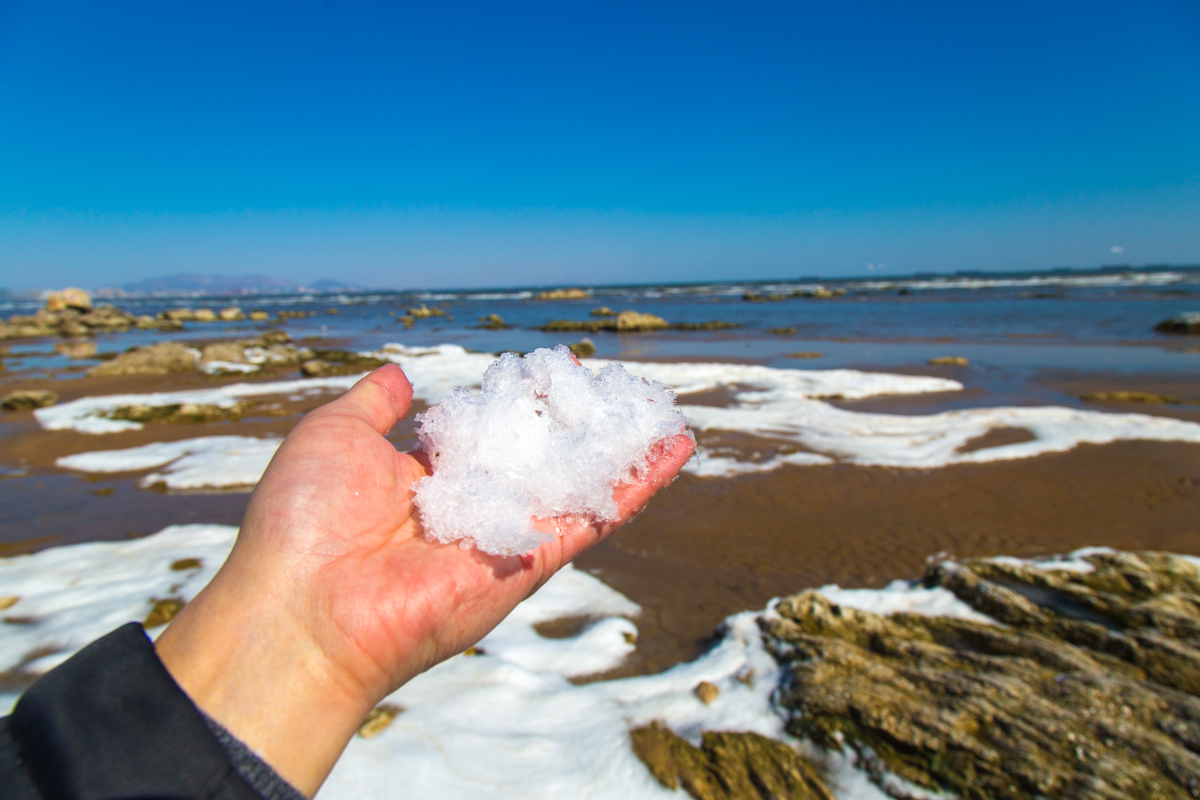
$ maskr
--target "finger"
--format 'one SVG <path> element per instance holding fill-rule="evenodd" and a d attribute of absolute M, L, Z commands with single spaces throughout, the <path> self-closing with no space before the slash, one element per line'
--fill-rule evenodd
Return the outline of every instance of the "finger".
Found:
<path fill-rule="evenodd" d="M 646 468 L 631 481 L 618 484 L 612 496 L 618 507 L 619 517 L 618 526 L 643 509 L 655 493 L 671 483 L 695 451 L 695 441 L 685 433 L 659 440 L 651 449 L 648 455 Z"/>
<path fill-rule="evenodd" d="M 655 493 L 672 482 L 694 451 L 696 443 L 685 433 L 658 441 L 649 451 L 647 467 L 632 481 L 618 484 L 612 495 L 618 506 L 618 518 L 612 522 L 598 523 L 575 517 L 535 520 L 534 529 L 553 535 L 552 540 L 542 547 L 543 562 L 551 565 L 542 582 L 555 570 L 613 533 L 646 506 Z"/>
<path fill-rule="evenodd" d="M 357 382 L 346 394 L 325 406 L 326 413 L 348 414 L 360 418 L 381 434 L 385 434 L 410 411 L 413 392 L 411 384 L 401 368 L 394 364 L 387 364 L 373 371 Z"/>

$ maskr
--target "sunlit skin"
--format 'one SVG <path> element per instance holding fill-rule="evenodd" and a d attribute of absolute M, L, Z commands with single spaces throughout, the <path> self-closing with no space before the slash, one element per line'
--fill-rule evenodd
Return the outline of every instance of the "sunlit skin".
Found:
<path fill-rule="evenodd" d="M 695 447 L 685 434 L 660 441 L 651 451 L 648 468 L 614 490 L 620 518 L 603 524 L 567 519 L 539 521 L 540 530 L 562 532 L 524 556 L 502 557 L 429 541 L 423 536 L 409 488 L 429 472 L 421 454 L 400 454 L 384 436 L 410 409 L 413 388 L 399 366 L 387 365 L 368 375 L 342 397 L 308 414 L 282 444 L 252 496 L 235 548 L 215 578 L 173 621 L 155 645 L 163 663 L 196 704 L 249 746 L 298 789 L 312 797 L 367 714 L 382 699 L 417 674 L 473 645 L 566 563 L 608 536 L 643 508 L 655 492 L 672 481 Z"/>

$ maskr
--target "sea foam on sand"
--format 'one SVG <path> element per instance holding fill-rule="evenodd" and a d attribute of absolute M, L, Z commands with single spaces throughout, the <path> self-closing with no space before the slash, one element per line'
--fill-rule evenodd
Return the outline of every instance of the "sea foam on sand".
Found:
<path fill-rule="evenodd" d="M 492 554 L 510 555 L 528 552 L 549 539 L 549 535 L 533 529 L 531 520 L 574 515 L 594 521 L 613 521 L 619 516 L 612 489 L 646 467 L 648 454 L 657 442 L 687 431 L 687 420 L 674 406 L 674 393 L 659 383 L 630 376 L 621 365 L 608 365 L 596 373 L 577 363 L 564 345 L 553 350 L 540 349 L 523 357 L 508 353 L 487 368 L 479 394 L 460 388 L 420 417 L 419 441 L 433 468 L 432 475 L 416 484 L 414 495 L 427 536 L 441 542 L 458 541 Z"/>
<path fill-rule="evenodd" d="M 354 738 L 318 796 L 323 800 L 425 796 L 454 800 L 585 798 L 634 800 L 683 797 L 660 786 L 632 752 L 628 730 L 657 720 L 696 744 L 702 731 L 752 731 L 794 744 L 770 700 L 782 677 L 763 640 L 758 620 L 774 611 L 744 612 L 726 619 L 716 644 L 705 655 L 659 674 L 578 684 L 571 679 L 612 669 L 636 648 L 638 606 L 593 576 L 569 566 L 560 571 L 477 645 L 478 655 L 452 657 L 402 687 L 385 701 L 403 710 L 383 732 L 371 739 Z M 155 597 L 190 601 L 214 575 L 234 545 L 238 529 L 221 525 L 179 525 L 140 540 L 72 545 L 0 560 L 0 597 L 18 598 L 4 613 L 22 624 L 9 624 L 0 640 L 0 670 L 12 683 L 41 674 L 119 625 L 147 617 Z M 836 602 L 885 614 L 903 611 L 988 620 L 940 590 L 898 581 L 884 590 L 841 590 L 833 586 L 819 590 Z M 825 765 L 827 782 L 839 800 L 888 800 L 857 764 L 854 752 L 822 752 L 805 743 L 804 750 Z M 593 619 L 579 634 L 557 639 L 540 636 L 535 626 L 557 619 Z M 718 696 L 706 705 L 693 692 L 701 680 L 719 687 Z M 19 694 L 0 691 L 0 715 L 8 714 Z"/>
<path fill-rule="evenodd" d="M 742 453 L 702 448 L 683 470 L 704 478 L 721 478 L 796 466 L 842 463 L 924 469 L 1022 458 L 1067 451 L 1083 443 L 1099 444 L 1134 439 L 1200 443 L 1200 425 L 1190 421 L 1140 414 L 1119 414 L 1054 406 L 971 408 L 924 415 L 866 413 L 833 406 L 826 398 L 858 399 L 867 397 L 961 391 L 963 384 L 940 378 L 840 370 L 783 369 L 752 365 L 708 363 L 626 363 L 622 365 L 631 375 L 665 384 L 682 396 L 727 387 L 731 401 L 730 406 L 677 405 L 696 431 L 728 431 L 793 443 L 799 450 L 764 459 L 745 459 Z M 206 443 L 203 438 L 164 446 L 89 453 L 87 458 L 65 457 L 58 465 L 87 472 L 111 472 L 151 467 L 180 458 L 156 477 L 170 488 L 245 486 L 265 469 L 277 443 L 271 440 L 260 446 L 238 443 L 239 470 L 227 471 L 216 454 L 226 443 Z M 143 427 L 140 423 L 106 417 L 121 406 L 208 403 L 229 406 L 244 397 L 345 391 L 362 376 L 341 376 L 334 378 L 238 384 L 210 389 L 83 398 L 34 412 L 45 429 L 105 433 Z M 452 345 L 424 348 L 390 344 L 370 355 L 399 363 L 412 381 L 415 397 L 432 405 L 459 387 L 478 386 L 494 357 Z M 992 429 L 1008 427 L 1029 431 L 1030 441 L 976 449 L 965 447 Z M 586 366 L 602 369 L 617 362 L 589 359 Z M 137 459 L 144 467 L 130 466 Z"/>

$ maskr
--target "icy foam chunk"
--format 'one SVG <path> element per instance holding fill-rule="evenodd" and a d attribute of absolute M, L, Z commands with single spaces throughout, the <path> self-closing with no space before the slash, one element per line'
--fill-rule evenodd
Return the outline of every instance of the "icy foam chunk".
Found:
<path fill-rule="evenodd" d="M 419 439 L 433 466 L 433 474 L 419 483 L 413 491 L 427 536 L 441 542 L 457 541 L 489 553 L 510 555 L 528 552 L 550 538 L 532 527 L 531 519 L 575 515 L 598 521 L 614 520 L 618 514 L 612 488 L 645 466 L 648 453 L 655 442 L 687 431 L 687 420 L 674 406 L 675 393 L 661 384 L 631 376 L 619 365 L 608 365 L 596 373 L 576 363 L 565 345 L 552 350 L 540 349 L 523 357 L 507 353 L 487 369 L 479 395 L 461 388 L 420 417 Z"/>

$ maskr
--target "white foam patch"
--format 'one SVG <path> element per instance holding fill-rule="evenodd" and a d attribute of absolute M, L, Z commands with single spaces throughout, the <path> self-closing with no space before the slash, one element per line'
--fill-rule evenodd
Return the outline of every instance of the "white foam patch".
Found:
<path fill-rule="evenodd" d="M 784 738 L 782 719 L 771 709 L 770 696 L 778 682 L 778 668 L 764 647 L 753 612 L 731 617 L 719 644 L 702 657 L 658 675 L 573 685 L 568 678 L 616 667 L 633 647 L 625 638 L 637 628 L 621 615 L 636 615 L 639 607 L 595 578 L 568 566 L 522 604 L 478 646 L 484 655 L 455 657 L 419 676 L 387 699 L 405 709 L 386 730 L 370 741 L 355 737 L 319 795 L 324 800 L 357 800 L 362 797 L 513 798 L 663 798 L 680 796 L 662 788 L 631 751 L 628 729 L 658 720 L 697 743 L 702 730 L 750 730 L 775 738 Z M 21 597 L 5 615 L 28 617 L 28 624 L 9 626 L 0 642 L 0 673 L 24 663 L 28 654 L 55 649 L 57 654 L 29 660 L 22 668 L 38 675 L 122 623 L 144 619 L 154 597 L 192 598 L 213 575 L 233 545 L 237 529 L 227 526 L 179 525 L 142 540 L 62 547 L 0 561 L 0 594 Z M 598 619 L 578 636 L 554 640 L 537 636 L 533 624 L 574 615 Z M 692 691 L 701 680 L 718 686 L 719 696 L 707 706 Z M 201 558 L 201 568 L 173 572 L 170 564 L 184 558 Z M 17 695 L 0 695 L 0 714 L 10 709 Z"/>
<path fill-rule="evenodd" d="M 933 617 L 953 617 L 997 626 L 996 620 L 977 611 L 945 588 L 939 587 L 926 588 L 913 581 L 896 580 L 882 589 L 843 589 L 834 584 L 821 587 L 817 591 L 832 603 L 884 616 L 899 613 L 907 613 Z"/>
<path fill-rule="evenodd" d="M 214 375 L 234 373 L 250 373 L 258 371 L 260 369 L 259 365 L 251 363 L 246 363 L 222 361 L 210 361 L 201 365 L 200 369 L 207 374 Z"/>
<path fill-rule="evenodd" d="M 333 391 L 340 393 L 346 391 L 360 379 L 362 375 L 255 383 L 242 383 L 207 389 L 153 393 L 112 395 L 82 398 L 58 405 L 36 410 L 35 417 L 43 428 L 49 430 L 74 430 L 82 433 L 102 434 L 141 429 L 143 425 L 134 421 L 109 419 L 103 416 L 123 407 L 138 406 L 158 407 L 191 403 L 231 408 L 244 398 L 278 394 L 302 397 Z"/>
<path fill-rule="evenodd" d="M 89 643 L 124 623 L 143 620 L 150 612 L 153 600 L 174 597 L 188 601 L 205 586 L 229 554 L 238 529 L 220 525 L 181 525 L 168 528 L 150 537 L 131 541 L 90 543 L 54 548 L 30 555 L 0 559 L 0 596 L 20 598 L 4 612 L 4 618 L 20 620 L 19 624 L 5 624 L 0 641 L 0 673 L 17 667 L 36 675 L 49 670 Z M 187 558 L 200 559 L 200 568 L 171 570 L 172 563 Z M 4 712 L 5 702 L 0 702 L 0 714 Z"/>
<path fill-rule="evenodd" d="M 251 487 L 258 482 L 282 440 L 239 436 L 214 436 L 151 444 L 127 449 L 82 453 L 59 458 L 55 463 L 63 468 L 92 473 L 115 473 L 142 470 L 165 466 L 165 470 L 145 476 L 139 484 L 146 487 L 161 483 L 170 489 L 185 490 Z"/>
<path fill-rule="evenodd" d="M 414 679 L 387 700 L 405 709 L 382 734 L 371 740 L 354 739 L 317 797 L 324 799 L 425 796 L 454 800 L 530 798 L 662 798 L 682 796 L 661 787 L 632 752 L 628 730 L 658 720 L 698 744 L 701 730 L 753 731 L 778 739 L 784 737 L 782 720 L 771 710 L 770 695 L 778 681 L 778 667 L 764 649 L 754 613 L 730 617 L 726 634 L 715 648 L 696 661 L 680 665 L 660 675 L 573 685 L 555 669 L 538 671 L 493 657 L 485 639 L 483 657 L 457 657 Z M 709 681 L 720 689 L 717 698 L 707 706 L 693 694 L 699 681 Z"/>
<path fill-rule="evenodd" d="M 957 464 L 1011 460 L 1070 450 L 1083 443 L 1100 444 L 1133 439 L 1200 443 L 1200 424 L 1175 419 L 1138 414 L 1114 414 L 1057 407 L 1007 407 L 958 410 L 929 415 L 894 415 L 849 411 L 781 389 L 737 393 L 735 407 L 679 406 L 696 430 L 724 430 L 789 441 L 844 462 L 865 465 L 911 468 L 934 468 Z M 995 428 L 1025 428 L 1035 437 L 1029 441 L 965 452 L 959 449 Z"/>
<path fill-rule="evenodd" d="M 715 455 L 710 449 L 699 447 L 694 458 L 684 465 L 683 471 L 701 477 L 725 477 L 771 471 L 785 465 L 808 466 L 834 463 L 832 458 L 815 453 L 799 452 L 781 455 L 759 461 L 739 460 L 735 457 L 726 455 Z"/>
<path fill-rule="evenodd" d="M 1094 546 L 1081 548 L 1064 555 L 1058 555 L 1034 559 L 1024 559 L 1007 556 L 998 556 L 987 559 L 996 563 L 1025 568 L 1049 571 L 1065 571 L 1081 573 L 1091 573 L 1095 568 L 1091 563 L 1085 560 L 1086 556 L 1112 554 L 1116 551 L 1108 547 L 1098 547 Z M 1187 556 L 1180 556 L 1186 559 L 1192 558 Z"/>
<path fill-rule="evenodd" d="M 431 461 L 432 474 L 415 485 L 414 494 L 426 535 L 441 542 L 459 541 L 489 553 L 510 555 L 531 551 L 550 537 L 532 528 L 531 521 L 570 515 L 600 521 L 615 521 L 619 512 L 612 495 L 615 486 L 647 467 L 647 455 L 658 441 L 686 432 L 687 420 L 673 407 L 674 395 L 663 385 L 633 377 L 618 365 L 609 364 L 596 373 L 575 363 L 565 345 L 552 350 L 541 349 L 522 357 L 507 353 L 488 368 L 478 395 L 461 388 L 420 417 L 419 444 Z"/>

